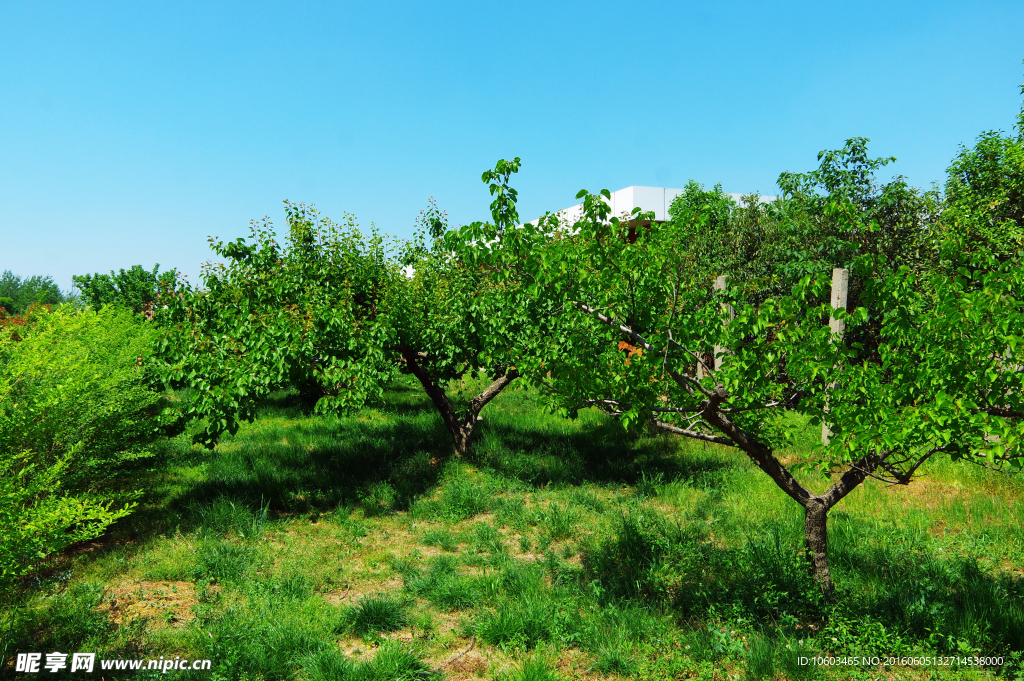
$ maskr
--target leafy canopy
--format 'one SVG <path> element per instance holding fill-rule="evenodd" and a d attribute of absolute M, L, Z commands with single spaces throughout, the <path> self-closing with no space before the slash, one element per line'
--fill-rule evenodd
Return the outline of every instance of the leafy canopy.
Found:
<path fill-rule="evenodd" d="M 387 257 L 385 241 L 375 232 L 364 235 L 351 215 L 340 224 L 321 217 L 313 207 L 285 202 L 288 233 L 284 244 L 277 243 L 269 219 L 252 225 L 250 240 L 226 242 L 211 238 L 211 249 L 226 261 L 204 266 L 202 289 L 181 281 L 162 298 L 168 308 L 157 310 L 157 319 L 168 329 L 158 345 L 165 376 L 173 385 L 193 388 L 182 408 L 185 419 L 206 418 L 206 426 L 194 439 L 212 448 L 222 432 L 236 433 L 240 421 L 254 419 L 259 401 L 276 389 L 297 385 L 318 413 L 352 409 L 379 398 L 383 385 L 397 370 L 386 349 L 395 339 L 386 301 L 399 274 L 397 263 Z"/>
<path fill-rule="evenodd" d="M 50 276 L 40 276 L 22 277 L 15 275 L 9 270 L 5 270 L 0 276 L 0 306 L 7 314 L 14 315 L 24 313 L 32 304 L 55 305 L 70 301 L 71 297 L 63 293 Z"/>
<path fill-rule="evenodd" d="M 146 270 L 140 265 L 134 265 L 128 270 L 120 269 L 116 274 L 112 269 L 109 275 L 103 274 L 84 275 L 72 277 L 74 284 L 81 292 L 83 302 L 97 310 L 106 305 L 121 305 L 139 313 L 150 310 L 162 285 L 169 285 L 176 280 L 176 272 L 172 269 L 159 274 L 159 263 L 150 270 Z"/>

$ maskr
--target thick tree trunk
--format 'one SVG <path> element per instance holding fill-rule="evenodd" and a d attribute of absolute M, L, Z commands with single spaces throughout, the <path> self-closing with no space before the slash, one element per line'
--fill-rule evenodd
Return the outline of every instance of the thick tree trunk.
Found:
<path fill-rule="evenodd" d="M 824 503 L 817 499 L 812 499 L 805 506 L 805 536 L 808 559 L 812 576 L 827 599 L 831 600 L 834 593 L 834 586 L 831 578 L 828 557 L 827 516 L 829 508 Z"/>
<path fill-rule="evenodd" d="M 444 423 L 452 438 L 456 457 L 469 453 L 473 432 L 481 410 L 510 383 L 520 375 L 513 367 L 495 380 L 482 392 L 470 400 L 467 406 L 466 413 L 460 416 L 443 389 L 433 378 L 427 370 L 418 360 L 418 355 L 406 346 L 400 346 L 400 350 L 412 374 L 418 379 L 440 414 Z M 439 460 L 431 460 L 435 465 Z"/>

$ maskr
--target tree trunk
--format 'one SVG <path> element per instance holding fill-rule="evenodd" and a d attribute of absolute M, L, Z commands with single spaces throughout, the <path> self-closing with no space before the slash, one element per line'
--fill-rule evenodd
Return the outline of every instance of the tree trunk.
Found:
<path fill-rule="evenodd" d="M 827 521 L 828 506 L 818 499 L 811 499 L 805 506 L 805 536 L 808 559 L 812 576 L 819 586 L 826 599 L 831 601 L 834 593 L 834 587 L 831 577 L 828 556 Z"/>
<path fill-rule="evenodd" d="M 513 367 L 495 380 L 482 392 L 470 400 L 464 415 L 459 415 L 444 390 L 433 378 L 427 370 L 418 360 L 417 354 L 405 346 L 400 346 L 400 350 L 411 372 L 419 381 L 439 412 L 446 427 L 452 438 L 456 456 L 462 456 L 469 452 L 472 436 L 480 411 L 510 383 L 520 375 Z M 436 465 L 440 460 L 432 458 L 431 463 Z"/>
<path fill-rule="evenodd" d="M 724 439 L 706 437 L 702 438 L 742 449 L 753 462 L 773 479 L 776 485 L 805 509 L 805 536 L 808 560 L 811 574 L 828 600 L 832 600 L 834 591 L 828 560 L 827 519 L 828 511 L 865 480 L 889 456 L 872 450 L 854 462 L 827 491 L 820 495 L 815 495 L 797 481 L 790 472 L 775 456 L 771 449 L 731 421 L 728 415 L 718 408 L 727 394 L 720 384 L 705 402 L 705 409 L 702 413 L 706 421 L 725 435 Z M 674 432 L 694 437 L 687 431 L 676 428 Z"/>

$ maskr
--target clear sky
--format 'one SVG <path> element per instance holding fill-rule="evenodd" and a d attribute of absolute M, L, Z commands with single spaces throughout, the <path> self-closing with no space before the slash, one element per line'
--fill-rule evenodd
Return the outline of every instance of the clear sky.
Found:
<path fill-rule="evenodd" d="M 266 216 L 283 223 L 282 199 L 313 203 L 331 218 L 349 212 L 393 235 L 410 235 L 416 215 L 432 195 L 456 224 L 488 218 L 489 197 L 479 175 L 499 158 L 523 157 L 516 181 L 523 220 L 572 204 L 579 188 L 616 190 L 631 185 L 682 186 L 689 178 L 733 192 L 775 193 L 779 172 L 814 169 L 818 150 L 841 147 L 846 137 L 869 136 L 873 155 L 899 158 L 890 168 L 920 187 L 942 180 L 957 147 L 989 129 L 1011 129 L 1020 104 L 1019 84 L 1024 78 L 1024 1 L 995 2 L 578 3 L 540 2 L 404 3 L 30 2 L 0 1 L 0 267 L 21 275 L 52 275 L 62 288 L 70 288 L 72 275 L 154 263 L 184 271 L 195 282 L 211 234 L 231 238 L 247 234 L 249 220 Z"/>

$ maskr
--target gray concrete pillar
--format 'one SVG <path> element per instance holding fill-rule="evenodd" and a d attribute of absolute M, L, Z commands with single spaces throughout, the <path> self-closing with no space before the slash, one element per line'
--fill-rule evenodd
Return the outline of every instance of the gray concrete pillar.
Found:
<path fill-rule="evenodd" d="M 720 369 L 722 362 L 721 354 L 727 350 L 723 347 L 719 346 L 715 346 L 715 355 L 714 366 L 715 370 Z M 715 280 L 714 289 L 724 291 L 727 287 L 728 283 L 728 279 L 727 275 L 721 275 Z M 732 305 L 725 304 L 722 309 L 728 312 L 728 319 L 725 323 L 726 325 L 736 316 Z"/>
<path fill-rule="evenodd" d="M 849 276 L 849 269 L 834 268 L 832 275 L 832 285 L 830 301 L 832 309 L 846 309 L 848 300 Z M 846 326 L 843 321 L 830 316 L 829 327 L 834 337 L 841 338 Z M 827 423 L 822 422 L 821 440 L 823 445 L 828 445 L 831 432 Z M 825 412 L 828 412 L 827 396 L 826 398 Z M 836 384 L 830 384 L 829 389 L 834 388 Z"/>

